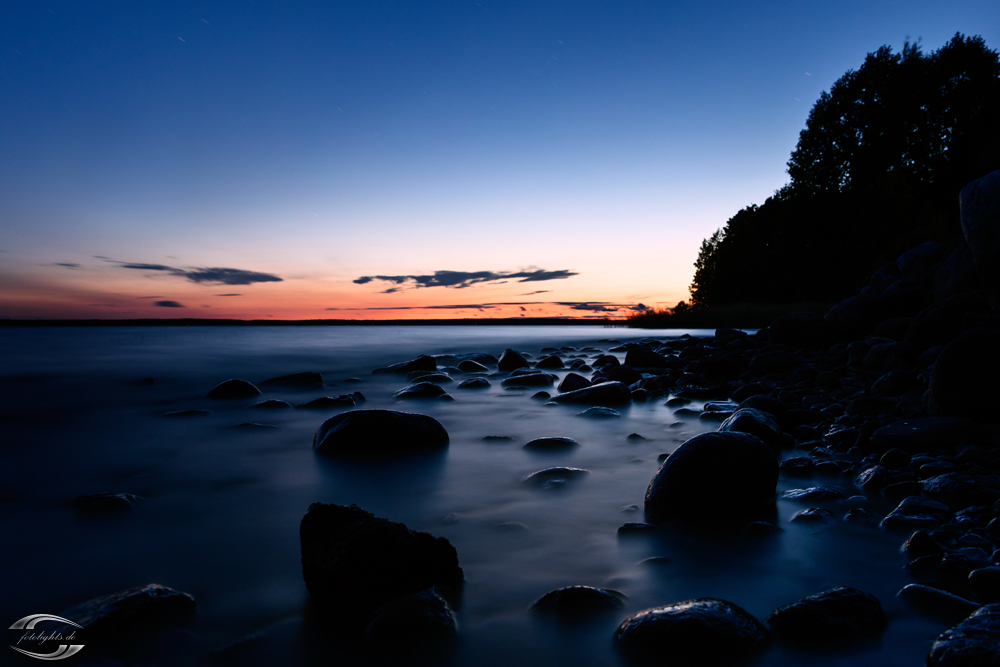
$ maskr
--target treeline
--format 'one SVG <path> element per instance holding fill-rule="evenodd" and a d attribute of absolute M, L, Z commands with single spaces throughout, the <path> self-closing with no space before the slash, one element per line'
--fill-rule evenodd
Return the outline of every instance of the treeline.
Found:
<path fill-rule="evenodd" d="M 924 55 L 916 45 L 906 44 L 900 54 L 885 46 L 867 56 L 859 70 L 847 72 L 815 103 L 788 163 L 789 183 L 759 206 L 751 204 L 732 217 L 725 226 L 702 243 L 691 288 L 693 308 L 716 307 L 748 302 L 782 304 L 807 301 L 832 303 L 858 291 L 876 268 L 911 247 L 928 240 L 948 242 L 959 234 L 958 193 L 966 183 L 1000 168 L 1000 57 L 979 38 L 957 35 L 935 52 Z"/>

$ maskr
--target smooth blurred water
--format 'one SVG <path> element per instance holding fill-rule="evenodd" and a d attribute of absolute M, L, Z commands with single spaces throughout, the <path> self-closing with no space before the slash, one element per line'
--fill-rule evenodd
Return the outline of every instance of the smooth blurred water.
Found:
<path fill-rule="evenodd" d="M 778 500 L 780 535 L 756 540 L 680 533 L 619 539 L 615 531 L 623 522 L 642 521 L 641 504 L 660 455 L 717 423 L 676 418 L 662 399 L 624 408 L 620 419 L 593 420 L 577 416 L 582 407 L 548 405 L 531 397 L 535 390 L 459 390 L 446 385 L 455 402 L 394 402 L 390 394 L 406 385 L 405 377 L 371 374 L 373 369 L 423 354 L 500 353 L 508 346 L 538 357 L 543 346 L 610 349 L 610 339 L 669 338 L 683 333 L 588 327 L 95 327 L 0 329 L 3 357 L 0 375 L 0 522 L 6 545 L 0 553 L 0 621 L 9 623 L 30 613 L 55 613 L 92 597 L 155 581 L 190 593 L 198 600 L 199 613 L 187 639 L 189 654 L 198 658 L 272 624 L 258 655 L 239 664 L 327 664 L 323 631 L 312 626 L 299 563 L 298 523 L 311 502 L 356 503 L 373 513 L 449 539 L 457 550 L 467 580 L 458 614 L 461 639 L 437 662 L 462 665 L 606 665 L 620 662 L 610 637 L 621 619 L 645 608 L 696 597 L 723 597 L 761 618 L 780 605 L 837 585 L 855 586 L 878 596 L 892 618 L 882 642 L 849 653 L 799 654 L 774 646 L 755 663 L 762 665 L 919 664 L 943 624 L 917 617 L 894 601 L 894 593 L 906 583 L 898 536 L 885 536 L 875 524 L 888 507 L 875 506 L 872 526 L 805 527 L 787 521 L 803 504 Z M 313 434 L 323 420 L 343 410 L 252 411 L 250 401 L 212 401 L 203 397 L 217 382 L 234 377 L 254 381 L 298 371 L 322 372 L 327 386 L 316 390 L 267 390 L 264 397 L 298 402 L 359 390 L 369 399 L 365 406 L 427 413 L 442 422 L 452 439 L 443 455 L 391 463 L 349 464 L 317 458 L 311 448 Z M 554 623 L 526 611 L 533 599 L 554 588 L 575 583 L 613 588 L 628 596 L 626 610 L 580 625 Z M 77 495 L 126 491 L 146 498 L 130 514 L 110 517 L 81 517 L 70 504 Z M 520 481 L 531 472 L 558 464 L 583 468 L 591 474 L 557 489 L 534 488 Z M 582 444 L 575 451 L 541 454 L 521 449 L 527 440 L 548 435 L 569 436 Z M 779 490 L 817 484 L 839 486 L 851 496 L 850 480 L 781 480 Z M 165 419 L 164 411 L 210 408 L 209 417 Z M 254 431 L 232 428 L 242 422 L 265 422 L 278 428 Z M 841 517 L 847 509 L 835 502 L 820 504 Z M 488 435 L 510 435 L 512 443 L 485 442 Z M 564 360 L 577 353 L 592 360 L 598 352 L 564 352 Z"/>

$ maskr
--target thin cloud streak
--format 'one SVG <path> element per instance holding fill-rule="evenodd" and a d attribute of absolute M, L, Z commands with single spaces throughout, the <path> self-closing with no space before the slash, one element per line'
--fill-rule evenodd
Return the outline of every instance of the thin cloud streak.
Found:
<path fill-rule="evenodd" d="M 282 278 L 272 274 L 226 267 L 193 267 L 185 269 L 159 264 L 145 263 L 123 262 L 99 256 L 95 256 L 107 262 L 116 264 L 125 269 L 162 272 L 189 280 L 190 282 L 199 283 L 230 285 L 249 285 L 254 283 L 275 282 L 282 282 Z"/>
<path fill-rule="evenodd" d="M 353 282 L 362 285 L 377 281 L 387 282 L 398 286 L 412 286 L 412 288 L 445 287 L 461 289 L 477 284 L 513 280 L 517 282 L 532 282 L 565 279 L 580 274 L 570 270 L 551 270 L 538 269 L 514 272 L 504 272 L 482 271 L 468 272 L 444 270 L 435 270 L 433 274 L 419 275 L 403 275 L 391 276 L 383 275 L 357 277 Z M 388 288 L 385 293 L 391 293 L 404 288 L 402 287 Z"/>

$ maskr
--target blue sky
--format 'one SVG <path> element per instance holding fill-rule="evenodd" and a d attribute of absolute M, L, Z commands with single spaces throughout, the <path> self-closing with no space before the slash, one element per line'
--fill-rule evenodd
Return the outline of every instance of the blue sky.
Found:
<path fill-rule="evenodd" d="M 880 46 L 919 40 L 926 52 L 941 47 L 955 32 L 983 36 L 989 48 L 1000 48 L 1000 12 L 994 2 L 481 2 L 7 2 L 0 6 L 0 275 L 0 317 L 368 317 L 366 308 L 401 308 L 400 317 L 464 316 L 470 313 L 421 306 L 523 302 L 526 291 L 539 291 L 528 314 L 570 314 L 561 303 L 664 306 L 685 298 L 699 244 L 742 206 L 761 202 L 786 181 L 785 165 L 813 101 L 839 77 Z M 509 274 L 534 270 L 574 275 L 526 285 L 500 279 L 463 286 L 413 286 L 387 293 L 388 283 L 355 283 L 361 275 L 423 276 L 445 271 Z M 188 279 L 204 268 L 264 273 L 283 279 L 244 284 L 239 298 L 216 296 L 223 284 Z M 182 305 L 157 308 L 147 295 Z M 174 271 L 122 268 L 141 265 L 164 265 Z M 481 316 L 512 314 L 495 308 L 477 311 Z"/>

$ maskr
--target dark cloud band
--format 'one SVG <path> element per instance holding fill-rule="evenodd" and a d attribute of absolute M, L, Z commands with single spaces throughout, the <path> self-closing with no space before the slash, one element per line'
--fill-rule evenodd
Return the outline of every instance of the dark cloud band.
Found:
<path fill-rule="evenodd" d="M 101 257 L 106 261 L 119 265 L 123 268 L 136 270 L 165 272 L 171 275 L 185 278 L 191 282 L 211 284 L 234 285 L 249 285 L 254 283 L 281 282 L 282 278 L 272 274 L 225 267 L 196 267 L 185 269 L 159 264 L 122 262 Z"/>
<path fill-rule="evenodd" d="M 513 280 L 517 282 L 533 282 L 564 279 L 580 274 L 569 270 L 553 270 L 536 269 L 536 270 L 513 272 L 499 272 L 485 271 L 467 272 L 442 270 L 426 275 L 405 275 L 389 276 L 385 275 L 363 276 L 352 281 L 356 284 L 365 284 L 375 281 L 387 282 L 392 284 L 417 288 L 434 287 L 447 287 L 459 289 L 486 282 L 499 282 Z M 388 294 L 401 288 L 397 287 L 386 290 Z"/>

